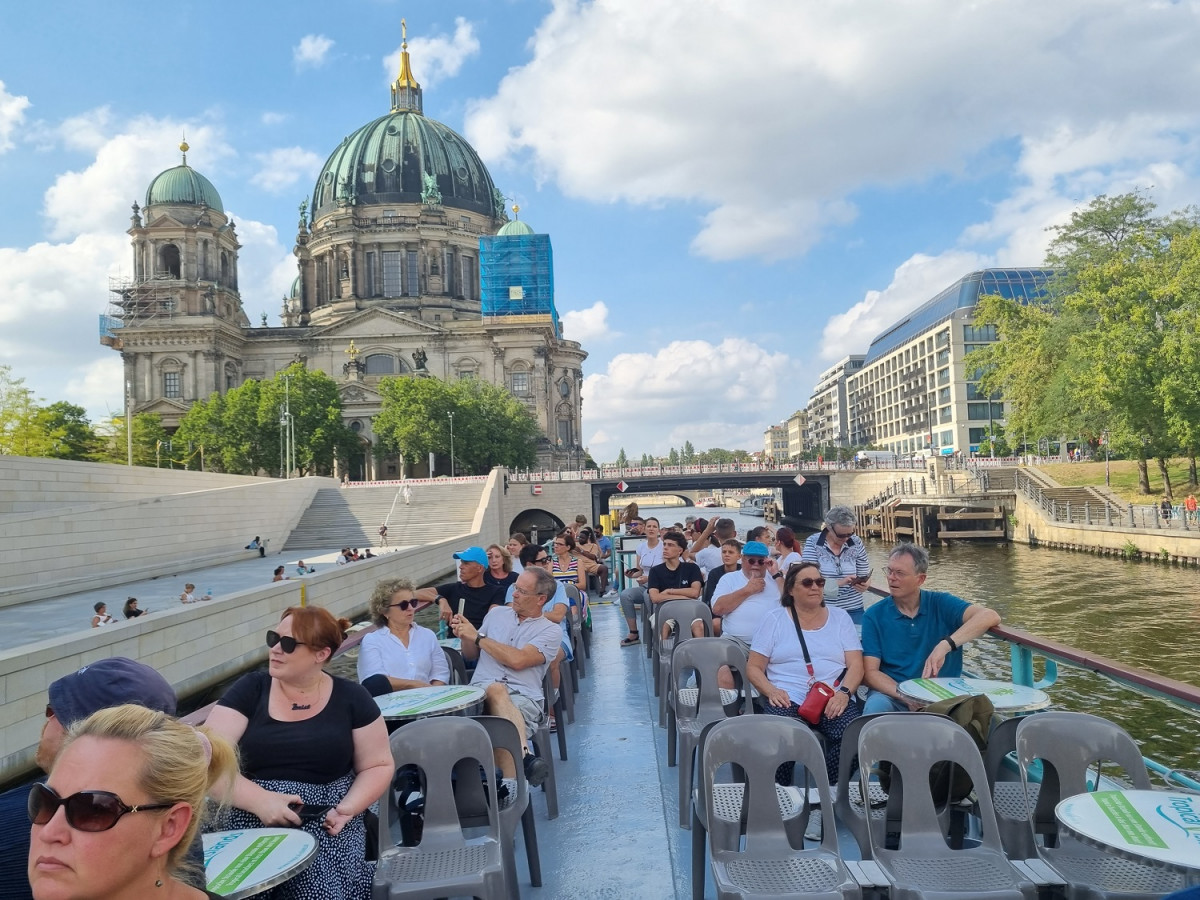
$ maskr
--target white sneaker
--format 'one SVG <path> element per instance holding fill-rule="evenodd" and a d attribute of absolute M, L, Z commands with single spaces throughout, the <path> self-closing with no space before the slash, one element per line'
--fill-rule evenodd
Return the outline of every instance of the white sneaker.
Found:
<path fill-rule="evenodd" d="M 618 591 L 611 589 L 610 590 L 601 595 L 601 599 L 610 599 L 614 598 L 618 596 Z"/>
<path fill-rule="evenodd" d="M 816 841 L 820 841 L 823 836 L 823 825 L 820 809 L 812 809 L 810 813 L 808 822 L 804 836 L 805 840 Z"/>

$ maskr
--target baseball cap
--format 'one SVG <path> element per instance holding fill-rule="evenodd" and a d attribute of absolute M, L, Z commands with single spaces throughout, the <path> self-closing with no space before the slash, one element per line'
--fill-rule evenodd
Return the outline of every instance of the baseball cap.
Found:
<path fill-rule="evenodd" d="M 764 543 L 757 541 L 749 541 L 743 546 L 742 553 L 743 556 L 757 557 L 766 557 L 770 554 L 767 547 Z"/>
<path fill-rule="evenodd" d="M 470 561 L 484 566 L 488 566 L 488 559 L 485 551 L 479 547 L 469 547 L 453 554 L 454 558 L 463 561 Z"/>
<path fill-rule="evenodd" d="M 113 657 L 94 662 L 52 682 L 48 689 L 49 703 L 60 724 L 65 728 L 99 710 L 114 706 L 131 703 L 140 705 L 172 715 L 176 714 L 177 700 L 173 688 L 160 673 L 145 664 L 123 657 Z"/>

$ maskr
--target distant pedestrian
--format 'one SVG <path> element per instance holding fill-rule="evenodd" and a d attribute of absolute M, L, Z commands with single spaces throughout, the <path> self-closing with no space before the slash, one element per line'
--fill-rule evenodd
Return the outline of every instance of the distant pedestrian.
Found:
<path fill-rule="evenodd" d="M 186 583 L 183 591 L 180 596 L 181 603 L 188 604 L 198 602 L 200 598 L 195 595 L 195 585 L 191 583 Z"/>
<path fill-rule="evenodd" d="M 1169 522 L 1172 516 L 1172 505 L 1170 499 L 1164 496 L 1160 505 L 1160 509 L 1161 515 L 1164 520 Z"/>
<path fill-rule="evenodd" d="M 284 574 L 285 568 L 282 564 L 274 569 L 272 582 L 279 582 L 284 580 L 288 580 Z"/>
<path fill-rule="evenodd" d="M 123 614 L 126 619 L 136 618 L 147 612 L 138 608 L 138 601 L 136 597 L 129 597 L 125 603 L 123 609 Z"/>
<path fill-rule="evenodd" d="M 406 506 L 410 505 L 412 497 L 412 492 L 411 488 L 407 483 L 402 487 L 401 495 Z"/>
<path fill-rule="evenodd" d="M 91 627 L 95 628 L 104 626 L 115 623 L 117 621 L 106 612 L 106 604 L 102 602 L 97 602 L 94 606 L 94 610 L 95 614 L 91 622 Z"/>
<path fill-rule="evenodd" d="M 380 539 L 380 547 L 385 549 L 388 545 L 388 528 L 386 523 L 380 526 L 378 532 Z"/>
<path fill-rule="evenodd" d="M 1186 519 L 1192 522 L 1196 521 L 1198 505 L 1196 497 L 1190 493 L 1185 500 L 1184 505 L 1186 512 Z"/>
<path fill-rule="evenodd" d="M 261 557 L 265 557 L 265 544 L 259 536 L 255 536 L 253 540 L 247 545 L 245 549 L 250 550 L 257 550 L 260 556 Z"/>

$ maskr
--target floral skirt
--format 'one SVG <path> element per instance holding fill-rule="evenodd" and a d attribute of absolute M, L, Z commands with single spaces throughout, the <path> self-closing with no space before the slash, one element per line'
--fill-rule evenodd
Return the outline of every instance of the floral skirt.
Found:
<path fill-rule="evenodd" d="M 317 852 L 309 868 L 288 881 L 258 896 L 270 900 L 369 900 L 376 863 L 365 861 L 366 828 L 361 813 L 349 821 L 337 836 L 326 834 L 321 820 L 303 823 L 302 828 L 317 839 Z M 353 772 L 329 784 L 314 784 L 282 780 L 255 780 L 256 784 L 270 791 L 299 795 L 305 804 L 336 804 L 342 800 L 353 781 Z M 229 812 L 229 828 L 263 827 L 263 823 L 255 816 L 243 810 L 231 808 Z"/>
<path fill-rule="evenodd" d="M 835 718 L 831 719 L 823 714 L 819 723 L 815 726 L 798 717 L 798 705 L 794 702 L 790 702 L 787 708 L 775 707 L 763 700 L 763 712 L 767 714 L 795 718 L 824 736 L 824 755 L 830 786 L 837 785 L 842 738 L 847 726 L 862 714 L 857 697 L 852 697 L 843 713 Z M 791 784 L 794 766 L 793 762 L 781 764 L 776 774 L 776 780 L 781 784 Z"/>

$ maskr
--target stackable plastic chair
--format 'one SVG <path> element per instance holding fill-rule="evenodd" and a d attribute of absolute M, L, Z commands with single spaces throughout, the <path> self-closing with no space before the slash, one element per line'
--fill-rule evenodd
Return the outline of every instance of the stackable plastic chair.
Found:
<path fill-rule="evenodd" d="M 869 832 L 871 820 L 881 821 L 886 818 L 888 795 L 878 781 L 869 781 L 866 802 L 863 802 L 862 784 L 854 767 L 857 754 L 858 737 L 861 730 L 868 722 L 887 715 L 903 715 L 899 713 L 879 713 L 859 717 L 849 724 L 843 734 L 839 764 L 838 780 L 834 792 L 834 808 L 837 819 L 849 830 L 858 845 L 862 859 L 871 859 L 872 851 Z"/>
<path fill-rule="evenodd" d="M 734 898 L 782 898 L 800 895 L 811 900 L 839 900 L 862 897 L 859 886 L 839 857 L 838 843 L 822 749 L 814 734 L 798 721 L 776 716 L 752 716 L 715 723 L 707 734 L 700 764 L 700 794 L 710 826 L 709 835 L 711 869 L 719 900 Z M 784 823 L 774 778 L 778 765 L 791 761 L 804 768 L 816 789 L 821 808 L 823 836 L 818 849 L 794 848 Z M 729 848 L 713 827 L 721 817 L 714 789 L 717 770 L 729 763 L 745 775 L 743 807 L 738 816 L 746 822 L 743 847 Z"/>
<path fill-rule="evenodd" d="M 442 646 L 451 674 L 450 684 L 460 685 L 469 683 L 470 679 L 466 671 L 465 662 L 464 658 L 460 652 L 451 647 Z"/>
<path fill-rule="evenodd" d="M 573 656 L 570 662 L 574 677 L 574 690 L 578 691 L 578 680 L 586 676 L 586 659 L 589 655 L 583 632 L 583 620 L 586 614 L 583 596 L 575 585 L 567 584 L 563 586 L 565 591 L 574 604 L 568 613 L 572 639 Z"/>
<path fill-rule="evenodd" d="M 691 623 L 698 618 L 704 623 L 705 636 L 713 636 L 712 614 L 708 606 L 699 600 L 669 600 L 661 603 L 655 614 L 656 646 L 657 658 L 654 670 L 654 691 L 659 700 L 659 726 L 665 728 L 667 713 L 666 693 L 663 689 L 669 678 L 672 652 L 679 643 L 692 638 Z M 665 640 L 657 633 L 668 619 L 677 623 L 675 634 Z"/>
<path fill-rule="evenodd" d="M 984 756 L 985 768 L 995 810 L 1001 841 L 1009 858 L 1015 860 L 1031 859 L 1038 856 L 1030 822 L 1041 787 L 1040 783 L 1023 784 L 1020 780 L 1002 780 L 1006 757 L 1016 749 L 1016 733 L 1022 718 L 1011 718 L 1000 722 L 991 731 Z"/>
<path fill-rule="evenodd" d="M 929 775 L 931 765 L 945 759 L 961 767 L 978 787 L 987 785 L 982 756 L 970 735 L 958 724 L 944 716 L 919 713 L 878 716 L 862 726 L 858 741 L 861 796 L 869 796 L 869 771 L 877 761 L 889 761 L 893 768 L 893 785 L 898 776 L 903 785 L 899 850 L 885 847 L 886 827 L 870 827 L 871 855 L 888 880 L 890 900 L 968 900 L 975 897 L 990 900 L 1035 900 L 1037 888 L 1004 857 L 989 791 L 979 790 L 980 846 L 950 849 L 930 790 Z"/>
<path fill-rule="evenodd" d="M 573 721 L 573 713 L 569 716 L 566 704 L 566 697 L 570 696 L 570 675 L 566 667 L 560 666 L 560 687 L 556 690 L 553 686 L 549 665 L 543 676 L 544 712 L 543 720 L 548 722 L 549 715 L 553 712 L 557 725 L 557 738 L 560 760 L 566 761 L 568 757 L 567 749 L 566 728 L 568 721 Z"/>
<path fill-rule="evenodd" d="M 512 898 L 520 897 L 515 860 L 515 833 L 519 822 L 522 827 L 531 886 L 540 887 L 542 882 L 535 823 L 527 782 L 522 765 L 522 741 L 513 723 L 503 717 L 479 716 L 473 719 L 485 728 L 495 751 L 507 751 L 512 757 L 516 775 L 512 778 L 501 778 L 501 784 L 509 790 L 499 805 L 500 833 L 508 894 Z M 472 776 L 467 764 L 461 764 L 455 784 L 455 800 L 463 827 L 485 826 L 487 822 L 489 800 L 483 789 L 483 780 Z"/>
<path fill-rule="evenodd" d="M 739 712 L 750 713 L 749 683 L 745 676 L 747 657 L 738 645 L 720 638 L 694 638 L 678 644 L 673 655 L 669 684 L 666 689 L 672 694 L 668 730 L 668 763 L 672 761 L 678 742 L 679 823 L 684 830 L 691 827 L 690 811 L 695 752 L 705 726 Z M 738 693 L 718 687 L 718 669 L 727 665 L 742 678 L 742 701 L 738 706 Z M 679 697 L 690 672 L 694 672 L 697 684 L 684 699 L 695 697 L 694 703 L 686 703 Z"/>
<path fill-rule="evenodd" d="M 398 818 L 395 793 L 390 787 L 380 803 L 379 858 L 372 886 L 372 900 L 432 900 L 439 897 L 469 895 L 485 898 L 505 898 L 506 890 L 499 813 L 493 804 L 486 807 L 486 833 L 479 837 L 465 838 L 455 803 L 452 772 L 464 760 L 476 781 L 481 766 L 488 796 L 497 797 L 492 744 L 484 727 L 468 718 L 447 716 L 418 720 L 399 729 L 389 737 L 394 768 L 416 764 L 425 775 L 425 804 L 421 841 L 415 846 L 398 846 L 391 828 Z"/>
<path fill-rule="evenodd" d="M 1031 792 L 1028 804 L 1034 811 L 1028 825 L 1033 834 L 1044 834 L 1046 846 L 1037 845 L 1038 855 L 1066 881 L 1069 900 L 1150 900 L 1185 887 L 1184 876 L 1101 851 L 1059 832 L 1053 809 L 1063 798 L 1090 791 L 1087 772 L 1105 761 L 1120 765 L 1136 790 L 1152 788 L 1139 747 L 1129 734 L 1109 720 L 1083 713 L 1049 711 L 1022 718 L 1016 732 L 1016 750 L 1023 784 L 1029 785 L 1029 770 L 1036 759 L 1042 762 L 1041 789 L 1035 801 Z"/>

